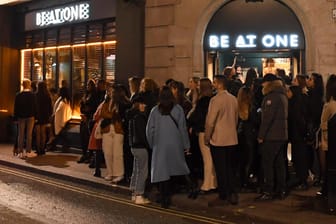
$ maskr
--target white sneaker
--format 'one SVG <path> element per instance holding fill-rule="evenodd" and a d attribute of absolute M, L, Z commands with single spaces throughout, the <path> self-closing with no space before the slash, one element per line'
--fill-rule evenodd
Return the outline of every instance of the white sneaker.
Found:
<path fill-rule="evenodd" d="M 110 181 L 114 178 L 111 176 L 106 176 L 103 178 L 107 181 Z"/>
<path fill-rule="evenodd" d="M 146 204 L 150 203 L 150 201 L 142 196 L 140 194 L 139 196 L 135 196 L 135 204 Z"/>

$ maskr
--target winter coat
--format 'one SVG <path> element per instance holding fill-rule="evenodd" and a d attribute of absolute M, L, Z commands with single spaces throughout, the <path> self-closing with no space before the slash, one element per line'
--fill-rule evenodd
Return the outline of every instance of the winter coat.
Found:
<path fill-rule="evenodd" d="M 261 124 L 259 130 L 258 138 L 267 141 L 287 141 L 288 139 L 287 116 L 288 118 L 288 101 L 285 89 L 281 80 L 277 80 L 268 83 L 263 89 L 264 98 L 262 104 Z"/>
<path fill-rule="evenodd" d="M 214 146 L 232 146 L 238 144 L 237 127 L 238 121 L 238 103 L 236 97 L 231 94 L 226 90 L 217 93 L 210 101 L 208 111 L 206 118 L 205 129 L 205 143 L 209 143 Z"/>
<path fill-rule="evenodd" d="M 328 149 L 328 122 L 336 113 L 336 102 L 332 97 L 331 100 L 327 103 L 324 105 L 321 117 L 321 134 L 322 132 L 321 141 L 321 149 L 325 151 L 329 150 Z"/>
<path fill-rule="evenodd" d="M 169 115 L 162 115 L 157 105 L 151 111 L 146 128 L 146 134 L 149 145 L 152 150 L 151 171 L 151 181 L 152 183 L 165 181 L 170 179 L 171 176 L 184 175 L 189 174 L 190 172 L 185 159 L 184 150 L 190 148 L 190 144 L 188 136 L 184 112 L 181 106 L 175 105 L 169 114 L 177 121 L 177 126 Z"/>
<path fill-rule="evenodd" d="M 56 102 L 54 106 L 54 120 L 55 134 L 58 135 L 61 131 L 66 125 L 66 124 L 71 118 L 71 113 L 72 113 L 71 109 L 70 104 L 66 99 L 61 99 L 63 98 L 59 97 Z"/>
<path fill-rule="evenodd" d="M 146 137 L 146 129 L 147 119 L 145 113 L 143 113 L 136 109 L 132 109 L 127 112 L 128 128 L 129 145 L 133 148 L 148 148 L 148 145 Z"/>
<path fill-rule="evenodd" d="M 37 106 L 36 97 L 34 93 L 33 92 L 24 90 L 16 95 L 15 99 L 14 108 L 14 116 L 17 118 L 23 118 L 36 117 L 37 113 Z"/>
<path fill-rule="evenodd" d="M 208 108 L 210 101 L 211 97 L 209 96 L 203 96 L 197 101 L 195 109 L 191 114 L 189 118 L 189 121 L 190 125 L 196 133 L 204 132 L 205 130 L 205 124 L 206 116 L 208 112 Z"/>
<path fill-rule="evenodd" d="M 300 142 L 304 142 L 305 137 L 306 133 L 307 113 L 307 100 L 308 96 L 302 92 L 302 89 L 298 86 L 292 86 L 291 85 L 290 90 L 292 93 L 292 97 L 289 99 L 288 104 L 288 130 L 289 140 L 293 143 Z"/>

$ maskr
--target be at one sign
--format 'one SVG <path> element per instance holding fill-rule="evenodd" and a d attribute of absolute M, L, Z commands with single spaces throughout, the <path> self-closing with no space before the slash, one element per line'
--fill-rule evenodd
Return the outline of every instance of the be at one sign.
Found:
<path fill-rule="evenodd" d="M 228 35 L 209 35 L 208 43 L 210 48 L 215 49 L 228 49 L 230 48 L 247 49 L 261 48 L 266 49 L 283 49 L 298 48 L 300 44 L 299 41 L 299 34 L 267 34 L 260 36 L 253 34 L 248 34 L 244 35 L 242 34 L 232 38 Z"/>

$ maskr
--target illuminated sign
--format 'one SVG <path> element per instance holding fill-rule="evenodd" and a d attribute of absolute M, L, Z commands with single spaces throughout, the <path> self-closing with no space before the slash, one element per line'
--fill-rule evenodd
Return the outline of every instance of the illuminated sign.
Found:
<path fill-rule="evenodd" d="M 67 22 L 71 22 L 89 19 L 90 15 L 90 5 L 87 3 L 82 3 L 80 4 L 72 5 L 53 9 L 45 11 L 41 11 L 36 13 L 36 26 L 41 27 L 51 25 L 61 24 Z"/>
<path fill-rule="evenodd" d="M 231 40 L 229 35 L 209 35 L 208 43 L 210 48 L 216 48 L 227 49 L 233 47 L 242 49 L 247 48 L 261 48 L 259 47 L 271 49 L 284 48 L 299 48 L 299 35 L 295 34 L 267 34 L 263 35 L 260 39 L 257 35 L 251 34 L 245 35 L 239 35 Z"/>

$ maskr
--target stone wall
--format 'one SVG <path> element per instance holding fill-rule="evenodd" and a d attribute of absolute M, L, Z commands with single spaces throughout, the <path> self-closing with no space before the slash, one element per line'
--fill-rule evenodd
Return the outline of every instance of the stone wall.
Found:
<path fill-rule="evenodd" d="M 145 32 L 145 76 L 153 78 L 161 84 L 168 78 L 174 78 L 183 81 L 185 84 L 189 78 L 194 75 L 203 76 L 204 72 L 203 43 L 203 35 L 207 25 L 213 14 L 229 0 L 147 0 L 146 7 Z M 319 0 L 309 1 L 309 5 L 306 0 L 282 0 L 297 16 L 304 30 L 306 41 L 306 69 L 308 73 L 313 71 L 318 72 L 326 76 L 331 73 L 336 73 L 336 19 L 332 19 L 332 9 L 336 7 L 336 0 Z"/>

